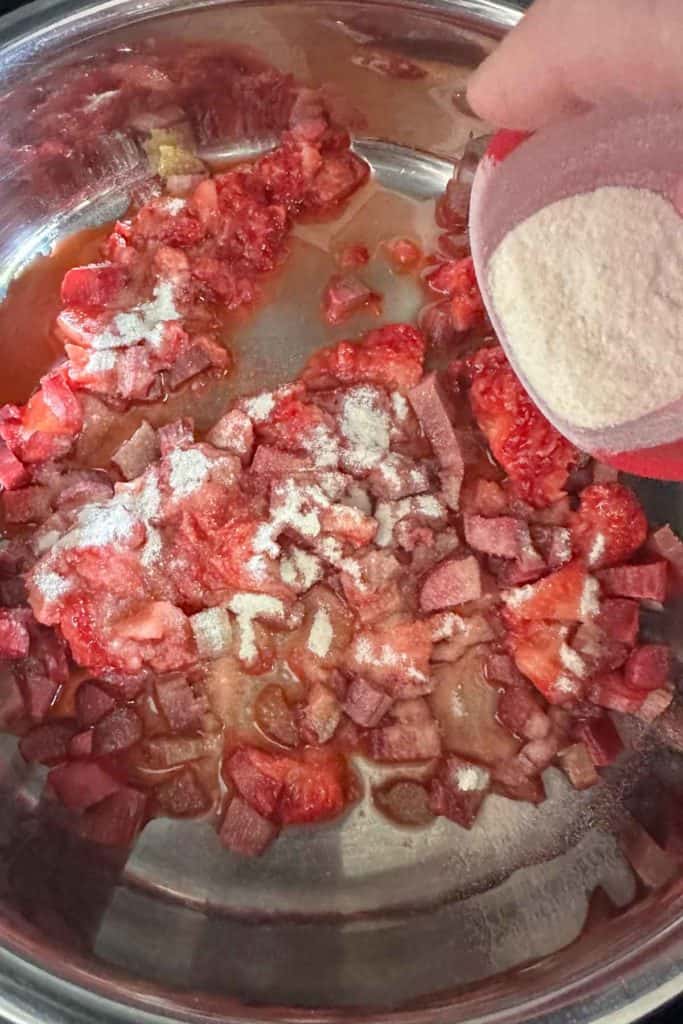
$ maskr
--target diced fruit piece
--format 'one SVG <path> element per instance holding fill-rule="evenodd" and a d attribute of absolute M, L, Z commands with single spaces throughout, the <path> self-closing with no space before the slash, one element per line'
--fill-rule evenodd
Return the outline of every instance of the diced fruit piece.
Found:
<path fill-rule="evenodd" d="M 477 614 L 464 617 L 453 613 L 445 613 L 446 622 L 444 626 L 443 637 L 435 645 L 432 655 L 432 660 L 437 662 L 456 661 L 470 648 L 475 645 L 489 642 L 495 639 L 495 635 L 487 619 L 482 615 Z"/>
<path fill-rule="evenodd" d="M 571 646 L 580 656 L 590 675 L 601 672 L 611 671 L 620 668 L 625 662 L 629 652 L 626 645 L 615 640 L 592 621 L 579 626 L 571 641 Z"/>
<path fill-rule="evenodd" d="M 513 685 L 504 691 L 500 696 L 498 702 L 498 717 L 500 721 L 512 734 L 528 740 L 544 739 L 550 731 L 551 725 L 549 718 L 542 709 L 538 699 L 531 688 L 524 685 Z"/>
<path fill-rule="evenodd" d="M 69 743 L 68 754 L 70 758 L 75 760 L 82 759 L 89 759 L 92 755 L 92 741 L 93 733 L 92 729 L 87 729 L 74 735 Z"/>
<path fill-rule="evenodd" d="M 334 274 L 330 279 L 323 293 L 322 302 L 325 320 L 332 325 L 337 325 L 366 307 L 373 307 L 378 310 L 381 302 L 381 296 L 374 292 L 354 274 Z"/>
<path fill-rule="evenodd" d="M 582 790 L 590 788 L 600 780 L 587 746 L 582 742 L 572 744 L 561 752 L 558 757 L 560 765 L 575 789 Z"/>
<path fill-rule="evenodd" d="M 94 728 L 93 739 L 93 752 L 95 756 L 102 756 L 126 750 L 142 739 L 143 732 L 142 723 L 139 717 L 132 707 L 123 706 L 117 708 L 98 721 Z"/>
<path fill-rule="evenodd" d="M 373 798 L 376 805 L 387 817 L 401 825 L 418 827 L 429 824 L 435 817 L 429 805 L 429 794 L 425 786 L 413 779 L 399 779 L 373 789 Z"/>
<path fill-rule="evenodd" d="M 260 856 L 275 839 L 279 831 L 278 826 L 260 814 L 243 799 L 237 795 L 230 801 L 219 835 L 221 843 L 231 852 L 244 856 Z"/>
<path fill-rule="evenodd" d="M 229 451 L 246 461 L 251 453 L 254 441 L 254 429 L 250 418 L 241 410 L 233 409 L 220 418 L 209 431 L 206 437 L 207 441 L 215 447 Z"/>
<path fill-rule="evenodd" d="M 625 714 L 637 714 L 642 707 L 647 696 L 647 691 L 634 689 L 626 683 L 622 671 L 608 671 L 596 675 L 590 678 L 588 695 L 592 703 L 603 708 Z"/>
<path fill-rule="evenodd" d="M 632 600 L 617 598 L 608 598 L 601 601 L 599 615 L 595 618 L 595 623 L 607 636 L 620 643 L 624 643 L 628 646 L 634 646 L 638 637 L 640 613 L 638 603 Z"/>
<path fill-rule="evenodd" d="M 620 483 L 614 482 L 590 485 L 581 491 L 579 509 L 572 515 L 571 528 L 575 551 L 584 558 L 590 568 L 604 568 L 625 562 L 645 543 L 648 529 L 647 520 L 638 500 L 631 490 Z"/>
<path fill-rule="evenodd" d="M 502 516 L 487 518 L 478 515 L 464 514 L 463 519 L 465 538 L 470 547 L 488 555 L 512 559 L 522 556 L 526 547 L 532 548 L 528 525 L 521 520 L 510 516 Z"/>
<path fill-rule="evenodd" d="M 156 787 L 154 793 L 156 803 L 160 811 L 172 817 L 192 817 L 205 813 L 211 805 L 210 799 L 201 785 L 193 768 L 188 766 L 176 774 L 170 779 Z"/>
<path fill-rule="evenodd" d="M 561 704 L 578 697 L 582 691 L 582 682 L 568 670 L 562 658 L 566 645 L 567 627 L 559 623 L 540 621 L 517 624 L 508 634 L 507 641 L 517 667 L 521 673 L 529 679 L 550 703 Z"/>
<path fill-rule="evenodd" d="M 302 714 L 302 728 L 304 735 L 309 741 L 323 745 L 333 738 L 341 719 L 341 708 L 335 695 L 324 685 L 317 683 L 311 689 Z"/>
<path fill-rule="evenodd" d="M 86 311 L 94 309 L 99 310 L 109 305 L 126 282 L 126 271 L 122 266 L 111 263 L 97 263 L 74 268 L 66 272 L 61 285 L 61 299 L 64 305 Z"/>
<path fill-rule="evenodd" d="M 356 634 L 347 656 L 347 669 L 382 689 L 394 697 L 407 697 L 418 696 L 431 691 L 432 685 L 429 676 L 429 660 L 432 648 L 431 630 L 427 622 L 413 621 L 387 626 L 378 626 L 371 630 L 364 630 Z"/>
<path fill-rule="evenodd" d="M 436 375 L 431 372 L 418 385 L 410 389 L 408 397 L 411 404 L 439 462 L 444 469 L 451 470 L 461 477 L 464 472 L 464 462 L 458 439 L 449 414 L 438 386 Z"/>
<path fill-rule="evenodd" d="M 344 711 L 354 722 L 362 727 L 371 728 L 378 725 L 393 703 L 393 698 L 380 689 L 372 686 L 362 678 L 353 680 L 347 693 L 344 705 Z"/>
<path fill-rule="evenodd" d="M 259 692 L 254 705 L 254 718 L 258 726 L 267 738 L 287 747 L 296 747 L 299 742 L 299 733 L 293 711 L 287 703 L 282 687 L 275 685 L 268 685 Z"/>
<path fill-rule="evenodd" d="M 112 794 L 96 806 L 89 808 L 81 819 L 80 830 L 83 837 L 93 842 L 112 847 L 127 847 L 132 843 L 143 825 L 147 801 L 144 794 L 130 787 L 126 787 Z"/>
<path fill-rule="evenodd" d="M 133 480 L 142 474 L 149 464 L 159 458 L 160 448 L 157 434 L 147 421 L 143 421 L 130 438 L 121 444 L 112 457 L 112 461 L 120 470 L 126 480 Z"/>
<path fill-rule="evenodd" d="M 274 816 L 283 787 L 284 780 L 275 758 L 254 748 L 242 748 L 231 755 L 226 767 L 230 778 L 243 798 L 260 814 L 268 818 Z"/>
<path fill-rule="evenodd" d="M 462 558 L 454 558 L 441 563 L 427 575 L 422 585 L 420 593 L 420 606 L 423 612 L 437 611 L 479 599 L 482 594 L 482 584 L 479 564 L 474 556 L 466 556 Z"/>
<path fill-rule="evenodd" d="M 363 336 L 358 342 L 342 341 L 337 345 L 314 354 L 308 362 L 302 376 L 304 383 L 313 388 L 364 383 L 370 383 L 403 391 L 417 384 L 421 377 L 425 346 L 423 337 L 415 328 L 406 324 L 393 324 L 376 329 Z"/>
<path fill-rule="evenodd" d="M 289 824 L 322 821 L 335 817 L 341 812 L 346 801 L 346 771 L 344 763 L 339 757 L 311 749 L 305 752 L 302 760 L 287 759 L 284 783 L 279 809 L 279 817 L 283 824 Z"/>
<path fill-rule="evenodd" d="M 0 608 L 0 659 L 15 659 L 27 657 L 30 646 L 30 638 L 25 619 L 25 613 L 18 610 Z"/>
<path fill-rule="evenodd" d="M 544 507 L 561 498 L 567 477 L 577 460 L 577 450 L 558 433 L 533 404 L 513 372 L 500 348 L 482 348 L 464 362 L 464 372 L 470 383 L 470 402 L 476 419 L 487 438 L 494 456 L 507 473 L 520 496 L 536 507 Z"/>
<path fill-rule="evenodd" d="M 183 676 L 175 676 L 169 679 L 156 681 L 155 689 L 158 705 L 170 728 L 174 732 L 182 732 L 193 731 L 199 727 L 202 715 L 207 709 L 206 699 L 202 696 L 196 697 L 188 681 Z"/>
<path fill-rule="evenodd" d="M 483 767 L 450 754 L 440 765 L 438 775 L 432 782 L 430 788 L 430 807 L 433 812 L 446 817 L 465 828 L 469 828 L 473 825 L 485 798 L 490 789 L 491 779 L 489 771 Z"/>
<path fill-rule="evenodd" d="M 660 689 L 664 689 L 669 685 L 671 665 L 671 651 L 666 645 L 658 644 L 646 644 L 634 649 L 629 656 L 625 668 L 625 680 L 627 685 L 637 690 L 646 691 Z"/>
<path fill-rule="evenodd" d="M 0 441 L 0 486 L 6 491 L 10 491 L 26 483 L 28 479 L 28 474 L 23 464 L 7 446 L 4 441 Z"/>
<path fill-rule="evenodd" d="M 579 561 L 574 561 L 536 583 L 508 591 L 504 596 L 508 611 L 514 619 L 532 621 L 549 620 L 575 622 L 590 620 L 599 613 L 598 595 L 599 589 L 597 582 L 588 574 Z"/>
<path fill-rule="evenodd" d="M 97 763 L 67 763 L 51 770 L 48 775 L 48 780 L 65 806 L 71 809 L 84 809 L 100 802 L 121 788 L 120 783 Z"/>
<path fill-rule="evenodd" d="M 49 488 L 37 485 L 5 492 L 3 496 L 3 502 L 6 522 L 11 524 L 42 523 L 51 513 L 51 497 Z"/>
<path fill-rule="evenodd" d="M 607 714 L 599 718 L 592 718 L 578 724 L 575 729 L 577 737 L 585 743 L 594 765 L 598 767 L 604 767 L 614 762 L 623 749 L 623 744 L 614 724 Z"/>
<path fill-rule="evenodd" d="M 666 560 L 670 567 L 670 576 L 675 585 L 676 594 L 683 586 L 683 541 L 672 529 L 669 525 L 665 525 L 653 533 L 648 540 L 647 548 L 654 554 Z"/>
<path fill-rule="evenodd" d="M 71 741 L 77 728 L 73 722 L 67 721 L 55 721 L 34 727 L 29 733 L 20 740 L 19 747 L 21 754 L 27 762 L 37 762 L 47 765 L 56 764 L 66 759 Z"/>
<path fill-rule="evenodd" d="M 442 732 L 444 749 L 485 764 L 503 761 L 515 754 L 521 745 L 497 720 L 499 695 L 497 689 L 487 682 L 484 671 L 486 647 L 474 647 L 456 663 L 440 665 L 434 669 L 435 688 L 428 700 Z"/>
<path fill-rule="evenodd" d="M 396 238 L 384 243 L 384 247 L 387 254 L 396 271 L 410 271 L 419 265 L 422 257 L 422 252 L 419 246 L 408 238 Z"/>
<path fill-rule="evenodd" d="M 597 575 L 605 593 L 609 595 L 640 600 L 650 600 L 658 602 L 664 602 L 667 594 L 668 572 L 667 562 L 662 560 L 634 565 L 625 565 L 598 571 Z"/>
<path fill-rule="evenodd" d="M 379 761 L 396 762 L 405 762 L 429 760 L 439 756 L 441 752 L 441 740 L 437 724 L 434 720 L 417 724 L 401 723 L 391 724 L 372 730 L 369 735 L 369 748 L 371 757 Z"/>
<path fill-rule="evenodd" d="M 93 725 L 114 709 L 115 705 L 115 700 L 103 687 L 96 682 L 88 680 L 80 684 L 76 693 L 76 711 L 79 724 L 82 728 L 87 728 Z"/>

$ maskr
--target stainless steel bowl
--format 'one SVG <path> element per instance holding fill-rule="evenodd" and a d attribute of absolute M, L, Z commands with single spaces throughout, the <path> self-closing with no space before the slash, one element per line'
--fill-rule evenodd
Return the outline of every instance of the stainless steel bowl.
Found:
<path fill-rule="evenodd" d="M 682 762 L 655 729 L 634 734 L 635 749 L 598 789 L 577 795 L 553 769 L 547 773 L 548 802 L 538 808 L 490 797 L 478 825 L 469 834 L 441 820 L 421 832 L 389 827 L 363 800 L 342 822 L 314 829 L 292 829 L 262 860 L 242 862 L 223 851 L 208 825 L 155 820 L 128 858 L 83 849 L 59 824 L 41 796 L 41 774 L 23 765 L 10 738 L 1 738 L 0 819 L 0 1012 L 8 1022 L 88 1022 L 380 1020 L 482 1024 L 629 1024 L 683 991 L 683 888 L 678 882 L 652 892 L 639 885 L 615 838 L 630 812 L 652 825 L 683 786 Z M 396 196 L 378 195 L 344 223 L 347 235 L 408 216 L 420 219 L 444 182 L 449 160 L 481 126 L 462 107 L 462 89 L 468 73 L 516 21 L 520 10 L 501 0 L 325 0 L 292 3 L 243 0 L 109 0 L 86 4 L 41 0 L 0 21 L 0 140 L 19 137 L 37 80 L 49 90 L 60 65 L 145 36 L 218 39 L 253 47 L 277 65 L 312 83 L 333 82 L 367 115 L 364 133 L 413 152 L 385 147 L 376 157 L 376 175 Z M 36 190 L 28 155 L 0 146 L 0 260 L 3 287 L 35 255 L 78 226 L 107 219 L 123 206 L 141 168 L 125 147 L 106 150 L 98 173 L 86 181 L 77 169 L 58 194 Z M 298 272 L 308 296 L 276 296 L 277 333 L 267 309 L 246 327 L 253 356 L 247 370 L 275 380 L 295 371 L 304 351 L 321 341 L 319 324 L 306 304 L 330 267 L 312 235 L 300 241 L 311 250 Z M 377 77 L 350 58 L 367 46 L 398 52 L 429 68 L 427 77 L 411 82 Z M 3 390 L 18 400 L 25 397 L 26 365 L 38 367 L 51 354 L 0 340 Z M 683 505 L 679 488 L 650 485 L 641 492 L 654 518 L 682 524 Z M 652 618 L 652 628 L 680 644 L 681 608 Z M 394 298 L 403 316 L 412 313 L 418 299 L 407 292 Z"/>

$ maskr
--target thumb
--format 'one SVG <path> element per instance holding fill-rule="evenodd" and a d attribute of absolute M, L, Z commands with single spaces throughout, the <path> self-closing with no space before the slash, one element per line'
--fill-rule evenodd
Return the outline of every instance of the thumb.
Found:
<path fill-rule="evenodd" d="M 476 114 L 498 126 L 532 130 L 556 116 L 602 102 L 630 99 L 646 101 L 683 95 L 683 22 L 680 0 L 537 0 L 522 21 L 472 76 L 468 85 L 468 100 Z"/>

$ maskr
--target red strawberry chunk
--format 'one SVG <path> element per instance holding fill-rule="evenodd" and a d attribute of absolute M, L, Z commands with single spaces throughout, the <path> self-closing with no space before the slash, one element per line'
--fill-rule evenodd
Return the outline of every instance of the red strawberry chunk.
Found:
<path fill-rule="evenodd" d="M 438 777 L 431 781 L 429 806 L 435 814 L 444 816 L 465 828 L 469 828 L 473 825 L 491 785 L 491 776 L 489 770 L 453 755 L 449 755 L 440 766 Z"/>
<path fill-rule="evenodd" d="M 303 760 L 285 759 L 284 783 L 279 808 L 279 818 L 283 824 L 290 824 L 323 821 L 337 816 L 342 810 L 346 802 L 345 783 L 345 767 L 343 761 L 334 755 L 312 749 L 304 752 Z"/>
<path fill-rule="evenodd" d="M 124 706 L 115 709 L 95 724 L 93 736 L 93 752 L 97 757 L 127 750 L 142 739 L 143 731 L 142 722 L 132 707 Z"/>
<path fill-rule="evenodd" d="M 453 471 L 461 477 L 464 472 L 464 461 L 458 438 L 439 390 L 435 373 L 430 373 L 416 386 L 410 390 L 408 397 L 411 404 L 439 462 L 444 469 Z"/>
<path fill-rule="evenodd" d="M 625 644 L 630 647 L 634 646 L 638 637 L 640 613 L 638 603 L 633 600 L 618 598 L 607 598 L 601 601 L 599 614 L 596 618 L 595 623 L 606 635 L 615 641 Z"/>
<path fill-rule="evenodd" d="M 437 611 L 479 599 L 482 594 L 482 584 L 479 564 L 472 555 L 461 558 L 450 559 L 440 564 L 428 574 L 422 585 L 420 593 L 420 607 L 423 612 Z"/>
<path fill-rule="evenodd" d="M 518 624 L 508 635 L 507 641 L 517 667 L 552 704 L 562 704 L 581 695 L 582 687 L 581 680 L 573 675 L 564 663 L 562 655 L 566 644 L 567 628 L 559 623 L 540 621 Z"/>
<path fill-rule="evenodd" d="M 0 441 L 0 486 L 6 491 L 11 491 L 15 488 L 22 486 L 28 479 L 28 475 L 22 462 L 13 453 L 7 446 L 4 441 Z"/>
<path fill-rule="evenodd" d="M 70 809 L 84 809 L 100 802 L 121 788 L 119 783 L 97 763 L 67 763 L 51 770 L 48 775 L 48 780 L 64 805 Z"/>
<path fill-rule="evenodd" d="M 347 693 L 343 708 L 346 713 L 357 725 L 367 728 L 372 728 L 378 725 L 393 703 L 393 698 L 384 692 L 372 686 L 363 679 L 359 678 L 353 680 Z"/>
<path fill-rule="evenodd" d="M 372 306 L 379 312 L 381 296 L 374 292 L 362 281 L 355 274 L 336 274 L 331 277 L 323 293 L 322 302 L 325 320 L 332 325 L 337 325 L 366 307 Z"/>
<path fill-rule="evenodd" d="M 407 324 L 392 324 L 370 331 L 357 342 L 343 341 L 337 345 L 315 353 L 308 362 L 301 378 L 311 388 L 326 388 L 336 384 L 349 385 L 363 383 L 371 383 L 391 389 L 403 391 L 416 385 L 421 378 L 425 346 L 424 338 L 415 328 Z"/>
<path fill-rule="evenodd" d="M 592 718 L 579 724 L 575 730 L 577 737 L 585 743 L 595 767 L 604 767 L 614 762 L 623 749 L 623 744 L 614 724 L 608 714 L 598 718 Z"/>
<path fill-rule="evenodd" d="M 70 269 L 66 273 L 61 284 L 61 299 L 65 306 L 71 306 L 83 311 L 98 310 L 109 305 L 116 297 L 125 283 L 127 275 L 125 269 L 120 265 L 109 263 L 96 263 Z"/>
<path fill-rule="evenodd" d="M 599 571 L 597 575 L 605 593 L 609 595 L 640 600 L 650 600 L 658 602 L 664 602 L 666 598 L 668 581 L 668 565 L 666 561 L 660 560 L 653 562 L 635 565 L 625 565 Z"/>
<path fill-rule="evenodd" d="M 423 761 L 438 757 L 441 752 L 441 740 L 437 723 L 432 721 L 426 723 L 410 724 L 396 723 L 372 730 L 369 736 L 369 746 L 371 758 L 379 761 L 398 762 Z"/>
<path fill-rule="evenodd" d="M 279 830 L 277 825 L 261 815 L 242 798 L 237 796 L 230 801 L 219 835 L 221 843 L 233 853 L 244 856 L 259 856 L 264 852 L 277 836 Z"/>
<path fill-rule="evenodd" d="M 408 238 L 397 238 L 384 242 L 384 247 L 388 257 L 397 272 L 405 271 L 409 271 L 418 266 L 422 258 L 422 252 L 419 246 Z"/>
<path fill-rule="evenodd" d="M 16 659 L 25 657 L 29 654 L 30 638 L 27 627 L 25 614 L 18 610 L 0 608 L 0 659 Z"/>
<path fill-rule="evenodd" d="M 56 764 L 65 760 L 69 751 L 71 741 L 77 728 L 73 722 L 67 721 L 55 721 L 34 727 L 19 743 L 19 750 L 26 761 L 50 765 Z"/>
<path fill-rule="evenodd" d="M 470 381 L 470 403 L 476 419 L 487 438 L 493 455 L 507 473 L 520 496 L 536 507 L 545 507 L 562 497 L 568 474 L 577 461 L 578 454 L 575 448 L 558 433 L 533 404 L 513 372 L 500 348 L 483 348 L 465 361 L 465 375 Z"/>
<path fill-rule="evenodd" d="M 79 724 L 83 728 L 87 728 L 93 725 L 112 711 L 115 706 L 115 700 L 104 688 L 94 681 L 87 680 L 80 685 L 76 693 L 76 712 Z"/>
<path fill-rule="evenodd" d="M 578 560 L 560 569 L 536 583 L 508 591 L 504 596 L 509 614 L 516 619 L 531 621 L 549 620 L 574 622 L 590 620 L 599 613 L 598 595 L 599 589 L 595 580 L 588 575 Z"/>
<path fill-rule="evenodd" d="M 147 799 L 144 794 L 130 787 L 126 787 L 112 794 L 96 806 L 88 809 L 82 817 L 80 825 L 81 836 L 89 840 L 106 846 L 119 847 L 126 847 L 131 844 L 140 830 L 144 822 Z"/>
<path fill-rule="evenodd" d="M 619 483 L 614 482 L 590 485 L 581 492 L 579 509 L 571 516 L 571 526 L 574 548 L 577 554 L 583 557 L 591 568 L 603 568 L 620 564 L 628 560 L 645 542 L 648 530 L 647 520 L 638 500 L 631 490 Z"/>
<path fill-rule="evenodd" d="M 477 515 L 464 514 L 463 519 L 465 538 L 469 546 L 488 555 L 512 559 L 521 557 L 526 549 L 533 548 L 527 524 L 521 520 L 510 516 L 502 516 L 487 518 Z"/>
<path fill-rule="evenodd" d="M 649 690 L 664 689 L 669 686 L 671 666 L 671 651 L 666 645 L 658 644 L 645 644 L 632 651 L 628 658 L 625 668 L 625 680 L 627 685 L 637 690 Z"/>

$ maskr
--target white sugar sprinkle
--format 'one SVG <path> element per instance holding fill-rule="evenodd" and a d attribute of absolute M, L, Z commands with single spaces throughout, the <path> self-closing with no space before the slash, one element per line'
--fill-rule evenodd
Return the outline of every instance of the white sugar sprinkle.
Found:
<path fill-rule="evenodd" d="M 187 204 L 185 199 L 178 197 L 166 197 L 164 200 L 164 204 L 165 210 L 173 216 L 175 216 L 184 210 Z"/>
<path fill-rule="evenodd" d="M 459 767 L 456 772 L 456 780 L 458 788 L 463 792 L 475 792 L 480 791 L 488 787 L 490 780 L 490 774 L 486 769 L 473 765 Z"/>
<path fill-rule="evenodd" d="M 594 577 L 588 576 L 585 581 L 580 604 L 579 614 L 582 621 L 592 618 L 599 614 L 600 608 L 599 602 L 600 594 L 600 586 L 598 582 Z"/>
<path fill-rule="evenodd" d="M 304 593 L 315 583 L 322 578 L 322 567 L 319 559 L 314 555 L 300 548 L 294 547 L 288 557 L 283 557 L 280 562 L 280 571 L 283 582 L 295 589 L 300 593 Z"/>
<path fill-rule="evenodd" d="M 228 613 L 223 608 L 216 607 L 206 609 L 190 617 L 190 623 L 195 639 L 200 657 L 205 658 L 217 658 L 229 652 L 232 638 L 232 628 Z"/>
<path fill-rule="evenodd" d="M 405 420 L 408 414 L 409 409 L 407 400 L 403 395 L 398 392 L 392 392 L 390 397 L 391 397 L 392 408 L 394 415 L 399 422 L 401 422 Z"/>
<path fill-rule="evenodd" d="M 266 420 L 275 406 L 275 399 L 272 393 L 268 392 L 264 392 L 248 400 L 245 404 L 245 409 L 251 420 L 258 423 Z"/>
<path fill-rule="evenodd" d="M 175 449 L 168 455 L 168 461 L 171 469 L 169 482 L 175 497 L 180 498 L 188 496 L 201 487 L 211 470 L 211 461 L 199 450 L 195 448 L 188 449 Z"/>
<path fill-rule="evenodd" d="M 169 281 L 160 281 L 155 287 L 152 300 L 135 307 L 129 311 L 118 313 L 111 322 L 110 326 L 100 334 L 91 339 L 91 347 L 96 350 L 124 348 L 146 341 L 153 345 L 158 345 L 163 340 L 166 322 L 178 320 L 180 316 L 175 304 L 173 283 Z"/>
<path fill-rule="evenodd" d="M 592 566 L 599 562 L 606 550 L 606 538 L 603 533 L 598 533 L 594 540 L 588 555 L 588 564 Z"/>
<path fill-rule="evenodd" d="M 317 657 L 324 658 L 329 651 L 333 638 L 334 634 L 329 614 L 326 608 L 319 608 L 316 612 L 314 617 L 307 644 L 308 649 Z"/>
<path fill-rule="evenodd" d="M 255 619 L 267 619 L 272 621 L 281 622 L 284 617 L 285 610 L 283 602 L 277 598 L 268 595 L 245 592 L 234 594 L 228 605 L 229 609 L 236 615 L 240 633 L 240 640 L 238 654 L 239 658 L 246 663 L 251 663 L 257 658 L 258 651 L 253 623 Z"/>
<path fill-rule="evenodd" d="M 93 373 L 102 373 L 111 371 L 116 367 L 117 361 L 117 355 L 116 351 L 109 349 L 104 349 L 100 351 L 95 351 L 90 354 L 84 368 L 86 372 Z"/>
<path fill-rule="evenodd" d="M 33 577 L 34 584 L 38 589 L 45 600 L 50 601 L 57 601 L 72 589 L 72 583 L 59 574 L 41 566 L 36 571 Z"/>
<path fill-rule="evenodd" d="M 586 675 L 586 665 L 578 652 L 565 643 L 563 643 L 560 648 L 559 654 L 560 660 L 563 666 L 576 676 L 581 678 Z"/>
<path fill-rule="evenodd" d="M 377 389 L 367 386 L 359 386 L 349 390 L 344 397 L 340 427 L 348 446 L 344 454 L 345 460 L 352 470 L 360 471 L 370 469 L 379 464 L 383 457 L 389 451 L 390 435 L 390 424 L 389 417 L 380 405 L 380 396 Z"/>

